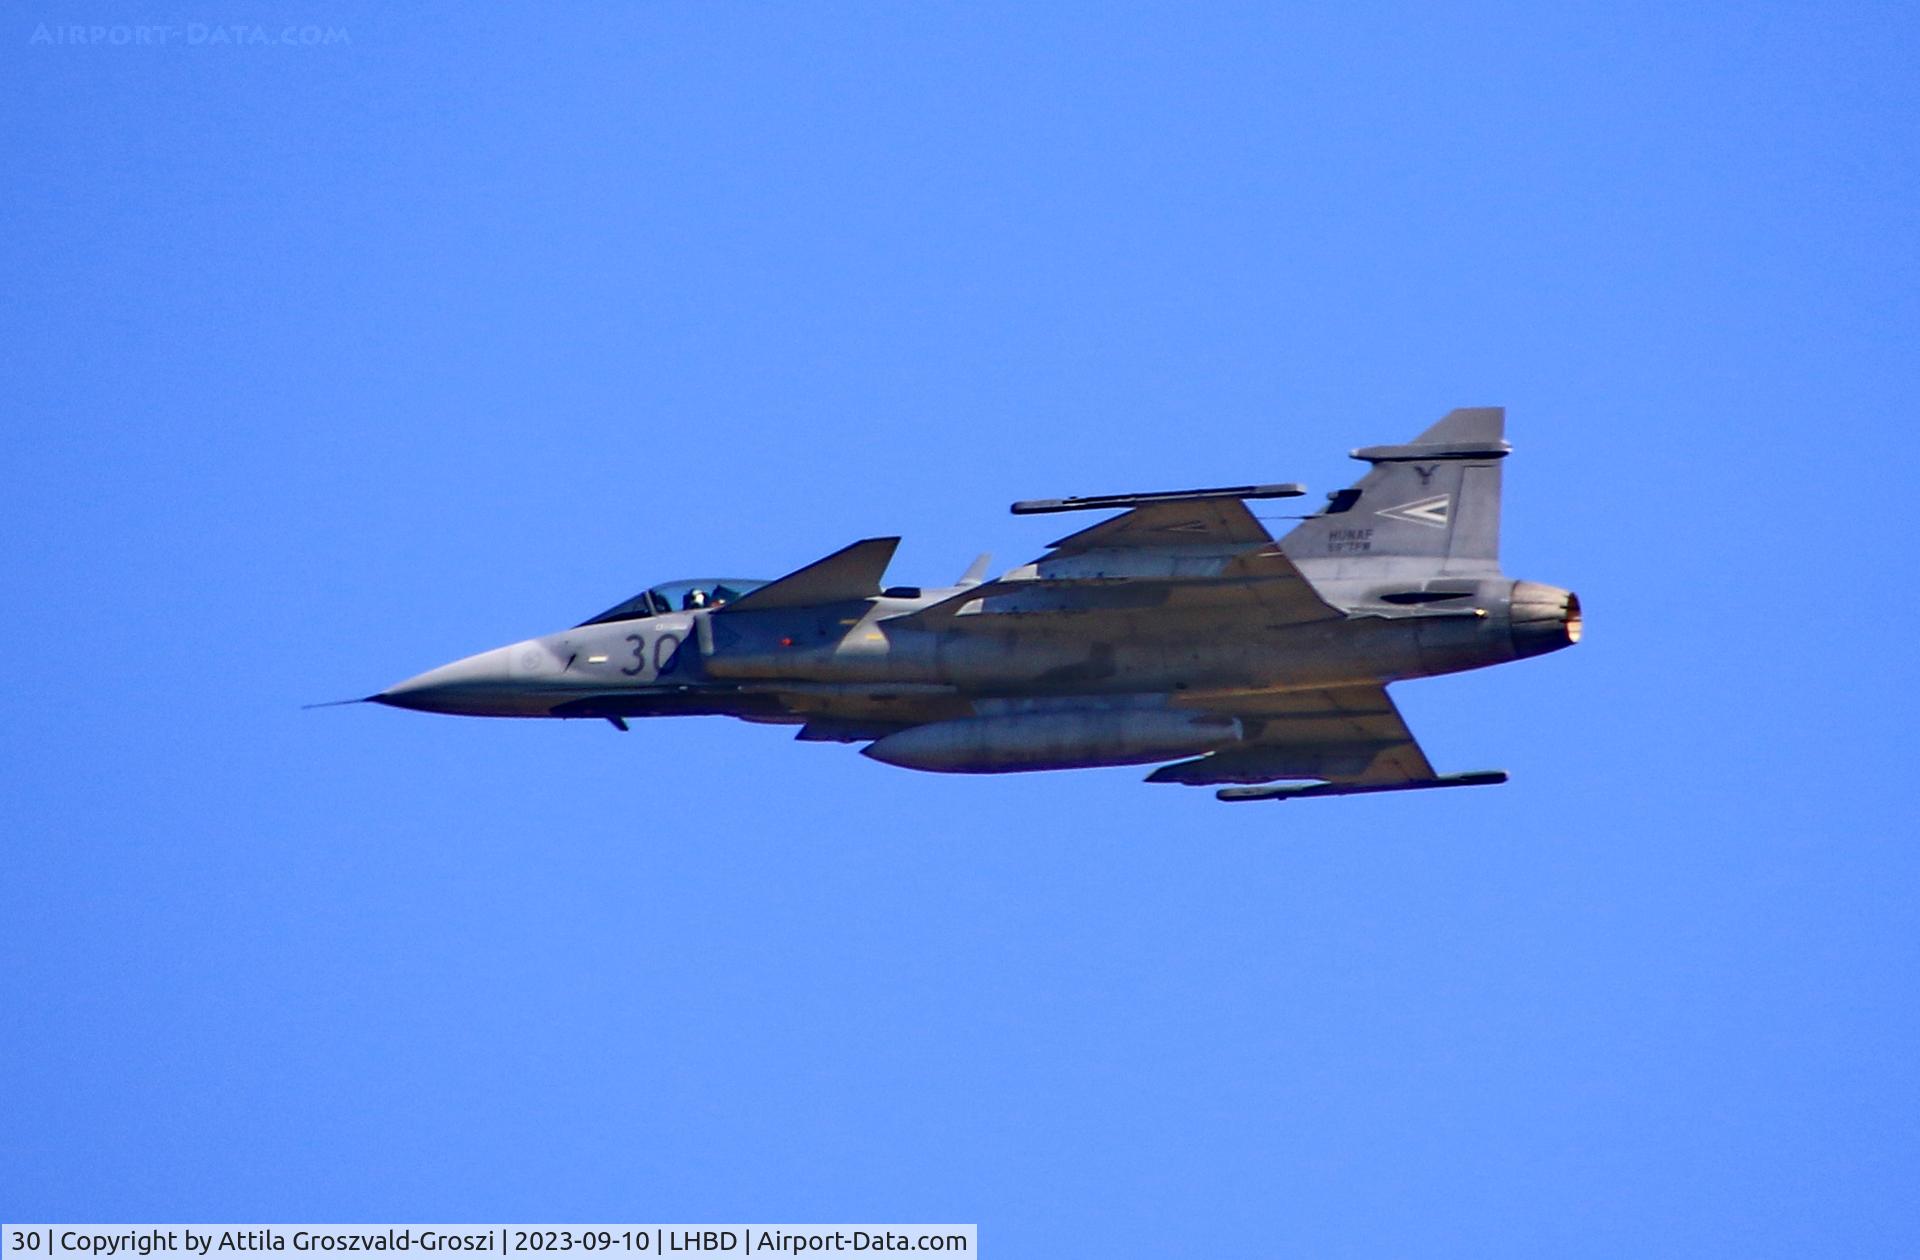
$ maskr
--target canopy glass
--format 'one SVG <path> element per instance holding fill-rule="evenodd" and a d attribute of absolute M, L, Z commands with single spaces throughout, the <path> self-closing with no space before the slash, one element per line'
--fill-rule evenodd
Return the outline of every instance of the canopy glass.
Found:
<path fill-rule="evenodd" d="M 720 606 L 766 584 L 765 579 L 706 578 L 680 580 L 654 586 L 580 624 L 590 625 L 644 618 L 664 613 Z"/>

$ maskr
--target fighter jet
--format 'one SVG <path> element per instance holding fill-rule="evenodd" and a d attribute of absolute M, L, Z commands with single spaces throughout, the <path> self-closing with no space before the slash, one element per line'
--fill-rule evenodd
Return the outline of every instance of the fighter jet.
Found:
<path fill-rule="evenodd" d="M 1246 503 L 1303 496 L 1299 484 L 1271 484 L 1015 502 L 1016 515 L 1116 509 L 1119 513 L 1057 541 L 1039 558 L 989 581 L 984 555 L 952 588 L 887 585 L 884 576 L 899 538 L 867 538 L 773 581 L 710 577 L 657 584 L 574 627 L 453 661 L 365 698 L 384 705 L 446 714 L 605 720 L 623 732 L 636 717 L 716 715 L 798 727 L 796 739 L 861 744 L 866 757 L 919 771 L 978 774 L 1159 763 L 1147 782 L 1219 786 L 1222 801 L 1270 800 L 1503 783 L 1504 771 L 1438 775 L 1388 696 L 1387 683 L 1478 668 L 1566 648 L 1581 638 L 1581 603 L 1569 590 L 1503 577 L 1498 556 L 1504 408 L 1455 409 L 1409 443 L 1352 450 L 1370 469 L 1275 541 Z"/>

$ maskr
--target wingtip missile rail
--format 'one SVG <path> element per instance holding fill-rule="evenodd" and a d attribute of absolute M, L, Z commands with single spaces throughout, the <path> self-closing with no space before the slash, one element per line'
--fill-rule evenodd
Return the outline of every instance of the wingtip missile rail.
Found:
<path fill-rule="evenodd" d="M 1457 787 L 1495 785 L 1506 783 L 1509 777 L 1506 771 L 1495 770 L 1457 773 L 1430 779 L 1377 783 L 1329 782 L 1285 786 L 1260 786 L 1227 788 L 1216 791 L 1216 799 L 1223 801 L 1285 800 L 1300 797 L 1338 796 Z"/>
<path fill-rule="evenodd" d="M 1009 509 L 1014 515 L 1021 515 L 1130 508 L 1156 503 L 1227 499 L 1266 499 L 1300 497 L 1307 492 L 1302 483 L 1275 483 L 1268 484 L 1092 496 L 1072 496 L 1065 498 L 1015 501 Z"/>

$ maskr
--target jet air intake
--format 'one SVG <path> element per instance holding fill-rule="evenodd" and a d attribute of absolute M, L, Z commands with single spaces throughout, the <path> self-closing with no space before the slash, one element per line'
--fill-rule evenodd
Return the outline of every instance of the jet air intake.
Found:
<path fill-rule="evenodd" d="M 1580 640 L 1582 629 L 1581 606 L 1577 595 L 1569 591 L 1533 582 L 1518 581 L 1513 584 L 1510 597 L 1510 633 L 1516 657 L 1531 657 L 1571 646 Z"/>
<path fill-rule="evenodd" d="M 1232 717 L 1151 709 L 1101 709 L 960 718 L 913 727 L 882 738 L 862 750 L 867 757 L 904 768 L 951 773 L 992 773 L 1139 764 L 1204 753 L 1237 743 L 1241 737 L 1240 723 Z"/>

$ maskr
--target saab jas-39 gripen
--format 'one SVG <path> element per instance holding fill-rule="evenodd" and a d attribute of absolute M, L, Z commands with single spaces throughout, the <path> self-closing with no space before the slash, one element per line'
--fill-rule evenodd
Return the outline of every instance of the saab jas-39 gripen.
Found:
<path fill-rule="evenodd" d="M 366 699 L 389 706 L 449 714 L 606 720 L 621 730 L 638 717 L 714 714 L 798 727 L 797 739 L 864 744 L 863 754 L 892 766 L 973 774 L 1158 763 L 1148 782 L 1222 786 L 1220 800 L 1284 799 L 1504 782 L 1504 771 L 1438 775 L 1387 695 L 1387 683 L 1489 666 L 1570 646 L 1581 637 L 1581 604 L 1569 590 L 1503 577 L 1498 556 L 1504 409 L 1456 409 L 1411 442 L 1351 451 L 1370 471 L 1276 541 L 1245 502 L 1303 495 L 1295 483 L 1016 502 L 1015 514 L 1111 509 L 1119 513 L 1055 542 L 1039 559 L 988 581 L 984 555 L 953 588 L 887 585 L 883 579 L 899 538 L 868 538 L 773 581 L 707 578 L 658 584 L 570 629 L 483 652 L 413 677 Z"/>

